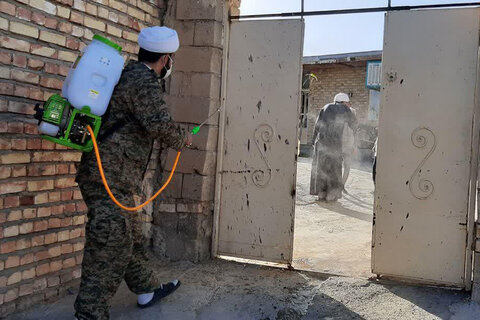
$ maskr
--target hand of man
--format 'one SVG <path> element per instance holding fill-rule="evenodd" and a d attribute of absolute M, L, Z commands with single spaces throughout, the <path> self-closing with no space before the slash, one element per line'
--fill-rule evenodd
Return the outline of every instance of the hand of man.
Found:
<path fill-rule="evenodd" d="M 192 145 L 193 141 L 193 135 L 191 133 L 187 133 L 187 135 L 185 141 L 185 146 L 187 146 L 187 147 Z"/>

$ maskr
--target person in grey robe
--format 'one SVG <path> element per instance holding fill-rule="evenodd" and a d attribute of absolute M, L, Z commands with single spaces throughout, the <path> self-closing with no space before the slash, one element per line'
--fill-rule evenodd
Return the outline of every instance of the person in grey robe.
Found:
<path fill-rule="evenodd" d="M 311 176 L 310 195 L 316 195 L 320 201 L 335 201 L 341 198 L 344 186 L 342 179 L 342 170 L 343 154 L 342 141 L 344 129 L 346 123 L 354 133 L 357 127 L 357 120 L 355 114 L 351 109 L 350 99 L 348 95 L 344 93 L 339 93 L 334 97 L 334 102 L 323 107 L 320 112 L 317 118 L 312 143 L 314 147 Z"/>

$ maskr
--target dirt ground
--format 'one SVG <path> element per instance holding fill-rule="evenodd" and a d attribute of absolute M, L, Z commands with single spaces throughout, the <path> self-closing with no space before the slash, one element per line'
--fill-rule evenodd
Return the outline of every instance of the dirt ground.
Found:
<path fill-rule="evenodd" d="M 136 297 L 123 283 L 112 304 L 111 320 L 157 320 L 161 319 L 178 320 L 198 319 L 203 320 L 244 320 L 351 319 L 388 320 L 393 319 L 412 320 L 435 319 L 470 320 L 479 318 L 480 305 L 468 303 L 468 293 L 438 289 L 386 284 L 360 279 L 341 277 L 323 277 L 317 274 L 242 264 L 220 260 L 212 260 L 204 264 L 180 263 L 157 263 L 157 269 L 166 279 L 179 278 L 184 283 L 177 291 L 150 309 L 142 310 L 136 308 Z M 9 317 L 10 320 L 73 320 L 73 302 L 75 298 L 75 291 L 71 295 L 55 303 L 36 306 L 27 312 Z"/>
<path fill-rule="evenodd" d="M 373 193 L 374 189 L 371 172 L 368 166 L 353 165 L 343 194 L 343 198 L 336 202 L 329 203 L 317 201 L 317 197 L 309 195 L 310 182 L 311 158 L 299 158 L 297 169 L 297 197 L 295 219 L 294 261 L 293 266 L 297 269 L 308 270 L 332 274 L 367 278 L 371 276 L 370 267 L 373 208 Z"/>

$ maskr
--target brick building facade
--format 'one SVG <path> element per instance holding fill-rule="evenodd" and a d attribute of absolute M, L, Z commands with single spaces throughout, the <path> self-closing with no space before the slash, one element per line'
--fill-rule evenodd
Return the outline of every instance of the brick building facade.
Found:
<path fill-rule="evenodd" d="M 35 104 L 46 101 L 51 94 L 59 92 L 70 65 L 95 34 L 103 35 L 122 46 L 125 59 L 135 58 L 138 51 L 137 38 L 139 30 L 146 26 L 164 24 L 176 28 L 182 45 L 175 58 L 174 72 L 166 87 L 173 117 L 187 128 L 199 123 L 220 104 L 220 80 L 223 46 L 224 0 L 14 0 L 1 0 L 0 8 L 0 317 L 47 299 L 56 299 L 79 284 L 87 209 L 74 179 L 81 153 L 40 139 L 33 116 Z M 215 166 L 218 126 L 218 119 L 212 119 L 194 140 L 194 148 L 183 153 L 181 163 L 171 185 L 161 199 L 143 211 L 144 231 L 152 240 L 156 254 L 161 257 L 197 261 L 210 257 Z M 144 187 L 147 196 L 157 189 L 162 179 L 155 168 L 162 166 L 170 168 L 173 153 L 159 155 L 158 146 L 152 156 Z M 229 2 L 238 8 L 239 0 Z"/>
<path fill-rule="evenodd" d="M 305 57 L 303 63 L 304 73 L 311 73 L 315 76 L 310 77 L 309 98 L 306 134 L 302 143 L 307 144 L 311 143 L 316 119 L 321 108 L 327 104 L 332 102 L 334 97 L 337 93 L 342 92 L 349 94 L 353 106 L 356 111 L 359 123 L 376 127 L 378 121 L 369 119 L 370 94 L 369 89 L 365 87 L 367 72 L 367 61 L 381 60 L 381 52 L 365 52 L 361 53 L 344 54 L 331 56 Z"/>

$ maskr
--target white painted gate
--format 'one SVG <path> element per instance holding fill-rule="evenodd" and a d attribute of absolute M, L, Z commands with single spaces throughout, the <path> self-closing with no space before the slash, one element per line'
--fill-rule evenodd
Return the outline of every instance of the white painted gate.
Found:
<path fill-rule="evenodd" d="M 217 181 L 217 202 L 215 234 L 213 247 L 215 255 L 223 255 L 275 262 L 288 263 L 292 260 L 295 196 L 297 132 L 301 86 L 301 66 L 303 46 L 303 20 L 268 20 L 266 21 L 246 21 L 232 22 L 230 26 L 228 56 L 226 67 L 226 82 L 224 86 L 225 106 L 222 153 L 219 159 L 220 177 Z"/>
<path fill-rule="evenodd" d="M 372 249 L 372 270 L 377 274 L 429 283 L 458 287 L 469 287 L 471 268 L 470 246 L 472 237 L 473 189 L 476 178 L 477 141 L 478 130 L 475 117 L 477 108 L 476 94 L 479 28 L 479 9 L 457 9 L 451 10 L 412 11 L 387 14 L 384 45 L 382 93 L 379 129 L 376 201 Z"/>

